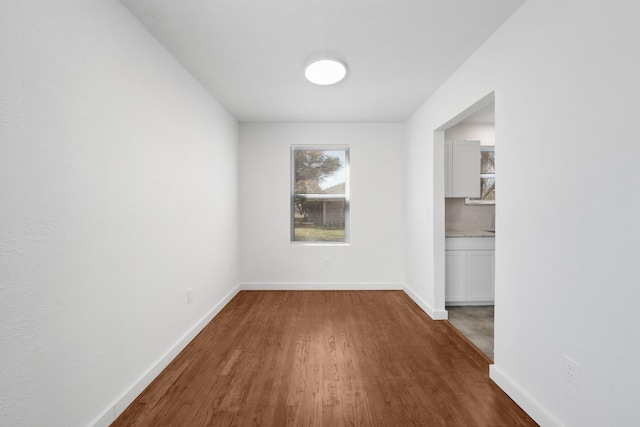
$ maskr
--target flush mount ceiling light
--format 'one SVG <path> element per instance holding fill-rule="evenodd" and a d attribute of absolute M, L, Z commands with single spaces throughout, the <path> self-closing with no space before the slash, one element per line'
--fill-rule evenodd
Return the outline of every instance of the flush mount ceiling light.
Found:
<path fill-rule="evenodd" d="M 318 85 L 331 85 L 340 82 L 346 75 L 347 69 L 345 63 L 337 59 L 326 57 L 317 59 L 308 64 L 305 70 L 305 77 L 311 82 Z"/>

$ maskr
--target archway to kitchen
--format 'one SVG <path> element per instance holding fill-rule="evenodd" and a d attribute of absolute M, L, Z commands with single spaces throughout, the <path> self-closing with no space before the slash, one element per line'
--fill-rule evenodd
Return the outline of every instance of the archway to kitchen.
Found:
<path fill-rule="evenodd" d="M 483 353 L 493 360 L 494 314 L 495 229 L 495 100 L 491 93 L 459 114 L 437 130 L 434 135 L 434 143 L 444 145 L 444 150 L 436 149 L 436 153 L 443 153 L 443 158 L 435 157 L 436 162 L 442 161 L 445 187 L 444 197 L 438 197 L 434 202 L 435 212 L 442 212 L 440 224 L 433 224 L 444 231 L 444 245 L 438 245 L 444 248 L 444 270 L 438 283 L 442 287 L 437 293 L 443 297 L 450 322 Z"/>

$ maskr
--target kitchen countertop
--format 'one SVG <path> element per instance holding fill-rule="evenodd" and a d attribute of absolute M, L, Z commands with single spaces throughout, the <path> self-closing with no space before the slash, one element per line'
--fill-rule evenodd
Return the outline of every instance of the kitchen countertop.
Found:
<path fill-rule="evenodd" d="M 495 231 L 483 230 L 469 230 L 461 231 L 457 230 L 453 231 L 447 230 L 445 233 L 445 238 L 456 238 L 463 237 L 461 238 L 476 237 L 495 237 Z"/>

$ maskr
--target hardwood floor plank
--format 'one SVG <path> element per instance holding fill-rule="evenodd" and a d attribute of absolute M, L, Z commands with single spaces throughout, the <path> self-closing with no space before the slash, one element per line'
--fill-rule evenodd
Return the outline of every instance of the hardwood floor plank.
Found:
<path fill-rule="evenodd" d="M 431 320 L 403 291 L 243 291 L 236 296 L 117 419 L 112 426 L 424 426 L 536 426 L 534 422 L 489 379 L 487 359 L 473 356 L 474 349 L 451 330 L 447 322 Z"/>

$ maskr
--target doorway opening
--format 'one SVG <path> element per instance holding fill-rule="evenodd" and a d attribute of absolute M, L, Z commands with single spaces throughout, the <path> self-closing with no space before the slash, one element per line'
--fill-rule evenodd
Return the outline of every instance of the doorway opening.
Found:
<path fill-rule="evenodd" d="M 445 143 L 444 166 L 446 187 L 445 196 L 441 201 L 444 214 L 444 278 L 442 282 L 445 306 L 450 323 L 490 359 L 494 360 L 494 338 L 495 228 L 495 101 L 492 93 L 464 111 L 438 130 L 434 143 Z M 451 189 L 452 182 L 456 185 Z"/>

